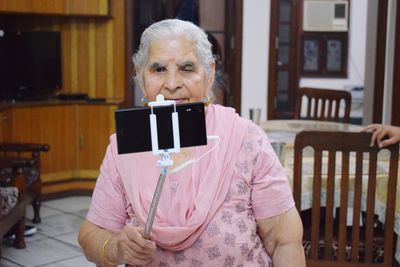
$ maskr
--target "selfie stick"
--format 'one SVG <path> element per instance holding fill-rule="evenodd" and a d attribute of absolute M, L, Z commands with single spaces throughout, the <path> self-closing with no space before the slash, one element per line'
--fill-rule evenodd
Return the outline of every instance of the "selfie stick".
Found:
<path fill-rule="evenodd" d="M 160 197 L 162 189 L 166 176 L 169 167 L 173 165 L 173 161 L 170 157 L 170 153 L 178 153 L 180 149 L 179 123 L 178 114 L 176 111 L 176 105 L 175 101 L 171 100 L 164 100 L 164 95 L 158 94 L 155 102 L 148 102 L 151 109 L 150 120 L 152 151 L 154 155 L 160 155 L 161 159 L 157 161 L 157 165 L 160 169 L 160 174 L 154 195 L 151 204 L 148 216 L 146 222 L 143 238 L 149 239 L 155 215 Z M 171 113 L 172 119 L 173 137 L 174 143 L 174 147 L 169 149 L 164 149 L 160 150 L 158 146 L 157 119 L 156 115 L 153 112 L 153 107 L 167 106 L 169 105 L 173 105 L 175 110 Z"/>

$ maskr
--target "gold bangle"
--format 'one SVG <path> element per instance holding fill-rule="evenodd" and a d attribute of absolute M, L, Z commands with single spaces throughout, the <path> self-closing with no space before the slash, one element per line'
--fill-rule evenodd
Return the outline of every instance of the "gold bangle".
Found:
<path fill-rule="evenodd" d="M 102 247 L 102 251 L 103 257 L 105 261 L 108 265 L 114 266 L 118 265 L 117 263 L 113 263 L 108 260 L 105 253 L 105 249 L 110 240 L 108 237 L 104 242 Z"/>

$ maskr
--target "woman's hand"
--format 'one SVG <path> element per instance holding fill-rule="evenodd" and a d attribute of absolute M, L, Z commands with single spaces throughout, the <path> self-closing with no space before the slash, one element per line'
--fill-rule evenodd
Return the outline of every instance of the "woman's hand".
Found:
<path fill-rule="evenodd" d="M 144 230 L 130 225 L 125 226 L 120 233 L 117 233 L 106 230 L 92 223 L 86 219 L 81 226 L 78 239 L 87 259 L 101 266 L 115 266 L 120 264 L 143 265 L 150 263 L 156 250 L 156 247 L 153 236 L 149 236 L 151 240 L 144 239 L 143 234 Z"/>
<path fill-rule="evenodd" d="M 154 241 L 145 239 L 143 237 L 144 229 L 136 227 L 130 225 L 126 225 L 120 233 L 115 236 L 115 240 L 117 251 L 117 256 L 120 262 L 125 264 L 136 265 L 144 265 L 152 262 L 152 258 L 156 250 L 156 246 Z"/>
<path fill-rule="evenodd" d="M 393 144 L 400 141 L 400 127 L 393 126 L 389 125 L 377 124 L 370 124 L 363 129 L 364 132 L 372 132 L 372 136 L 370 144 L 370 146 L 373 146 L 377 141 L 377 143 L 380 148 L 383 147 Z M 390 137 L 388 139 L 382 140 L 385 136 L 386 136 Z"/>

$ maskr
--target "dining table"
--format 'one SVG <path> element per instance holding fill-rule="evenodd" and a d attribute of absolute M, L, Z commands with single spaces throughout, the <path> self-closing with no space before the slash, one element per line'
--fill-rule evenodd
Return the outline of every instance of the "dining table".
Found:
<path fill-rule="evenodd" d="M 362 131 L 363 127 L 359 125 L 327 121 L 301 120 L 269 120 L 260 122 L 260 126 L 266 134 L 281 163 L 284 168 L 291 187 L 293 187 L 294 148 L 296 134 L 303 130 L 320 131 L 334 131 L 357 132 Z M 384 222 L 386 206 L 385 199 L 387 180 L 387 176 L 389 165 L 389 157 L 384 149 L 378 154 L 377 171 L 377 200 L 375 204 L 375 211 L 380 221 Z M 311 148 L 306 148 L 303 152 L 303 163 L 302 174 L 303 178 L 302 187 L 302 201 L 301 210 L 305 210 L 311 207 L 312 196 L 311 196 L 313 181 L 313 160 Z M 395 217 L 394 232 L 400 237 L 400 182 L 397 182 L 397 191 Z M 398 237 L 395 254 L 396 260 L 400 263 L 400 239 Z M 338 187 L 335 190 L 335 205 L 339 206 L 340 185 L 337 183 Z M 350 157 L 350 170 L 355 162 L 355 157 Z M 321 199 L 321 203 L 325 203 L 325 199 Z M 349 201 L 349 208 L 353 204 Z M 349 194 L 351 194 L 352 187 L 351 186 Z M 323 167 L 322 173 L 326 172 Z"/>

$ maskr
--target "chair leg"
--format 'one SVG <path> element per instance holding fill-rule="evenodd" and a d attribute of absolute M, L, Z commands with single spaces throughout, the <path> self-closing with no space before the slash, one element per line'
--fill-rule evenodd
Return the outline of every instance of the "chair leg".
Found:
<path fill-rule="evenodd" d="M 22 217 L 18 222 L 16 226 L 16 232 L 15 230 L 16 237 L 14 242 L 14 246 L 19 249 L 25 248 L 26 247 L 24 238 L 25 224 L 25 217 Z"/>
<path fill-rule="evenodd" d="M 40 210 L 41 204 L 40 196 L 37 196 L 32 202 L 33 212 L 34 210 L 34 216 L 32 221 L 36 224 L 41 222 L 40 214 Z"/>

